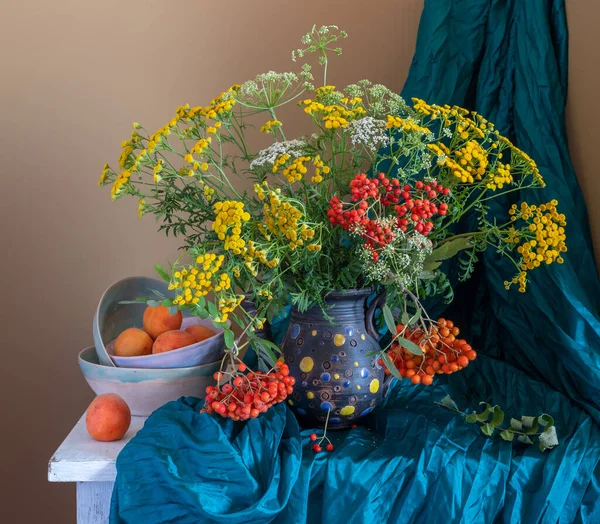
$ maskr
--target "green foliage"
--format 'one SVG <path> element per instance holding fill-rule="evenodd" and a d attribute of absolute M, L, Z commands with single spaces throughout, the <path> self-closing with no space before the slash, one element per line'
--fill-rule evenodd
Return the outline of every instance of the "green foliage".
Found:
<path fill-rule="evenodd" d="M 470 424 L 478 424 L 482 433 L 490 438 L 498 433 L 503 440 L 512 442 L 516 436 L 518 441 L 530 445 L 535 442 L 531 439 L 537 437 L 540 451 L 551 449 L 559 444 L 553 417 L 545 413 L 536 417 L 522 416 L 520 420 L 512 418 L 508 427 L 503 427 L 505 416 L 504 411 L 497 405 L 492 406 L 484 402 L 479 403 L 482 407 L 481 411 L 466 413 L 461 411 L 451 397 L 447 396 L 437 404 L 464 416 L 466 422 Z"/>

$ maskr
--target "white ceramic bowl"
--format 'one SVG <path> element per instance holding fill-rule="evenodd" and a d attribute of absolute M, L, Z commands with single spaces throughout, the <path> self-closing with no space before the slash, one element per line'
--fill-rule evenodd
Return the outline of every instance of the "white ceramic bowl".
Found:
<path fill-rule="evenodd" d="M 213 325 L 211 319 L 201 319 L 197 317 L 185 317 L 182 323 L 181 330 L 185 330 L 189 326 L 197 324 L 203 325 L 215 331 L 215 335 L 201 342 L 167 352 L 142 356 L 122 357 L 114 356 L 114 340 L 106 345 L 106 350 L 117 367 L 130 368 L 159 369 L 182 368 L 197 366 L 219 360 L 223 358 L 225 347 L 223 329 Z"/>
<path fill-rule="evenodd" d="M 204 398 L 206 386 L 214 384 L 213 374 L 220 369 L 220 361 L 194 367 L 163 369 L 137 369 L 106 366 L 100 364 L 95 348 L 89 347 L 79 353 L 78 361 L 82 372 L 91 389 L 98 395 L 106 393 L 115 393 L 122 397 L 127 403 L 133 416 L 149 416 L 152 412 L 166 403 L 184 396 L 192 396 Z"/>

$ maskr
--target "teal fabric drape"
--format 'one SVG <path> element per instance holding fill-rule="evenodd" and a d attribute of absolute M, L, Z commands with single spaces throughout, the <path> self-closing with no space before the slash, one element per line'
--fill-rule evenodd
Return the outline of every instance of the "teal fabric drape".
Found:
<path fill-rule="evenodd" d="M 201 402 L 188 397 L 158 409 L 119 456 L 111 513 L 111 523 L 264 523 L 372 523 L 390 522 L 539 523 L 600 522 L 600 397 L 599 284 L 591 250 L 585 207 L 569 160 L 564 123 L 567 71 L 567 33 L 563 0 L 426 0 L 414 60 L 403 94 L 438 103 L 460 104 L 484 114 L 536 160 L 549 185 L 545 190 L 511 196 L 495 203 L 492 212 L 501 215 L 513 201 L 541 202 L 556 198 L 567 217 L 569 249 L 565 264 L 536 270 L 525 295 L 505 291 L 501 284 L 511 269 L 493 253 L 486 253 L 473 280 L 457 288 L 457 298 L 447 314 L 469 333 L 481 356 L 461 373 L 441 378 L 431 388 L 395 382 L 382 406 L 360 428 L 331 434 L 336 451 L 314 455 L 309 444 L 310 429 L 302 430 L 283 404 L 242 425 L 197 413 Z M 475 408 L 480 400 L 501 404 L 509 416 L 553 413 L 562 444 L 549 452 L 482 436 L 478 429 L 433 403 L 450 394 L 461 407 Z"/>

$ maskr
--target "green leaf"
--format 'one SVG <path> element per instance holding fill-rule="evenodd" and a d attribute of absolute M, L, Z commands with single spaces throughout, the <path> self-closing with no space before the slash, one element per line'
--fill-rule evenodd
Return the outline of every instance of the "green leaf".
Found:
<path fill-rule="evenodd" d="M 141 303 L 147 303 L 148 299 L 144 297 L 139 297 L 141 298 L 137 298 L 134 300 L 127 300 L 119 301 L 119 304 L 124 305 L 136 304 Z"/>
<path fill-rule="evenodd" d="M 446 395 L 440 402 L 441 405 L 450 409 L 457 410 L 458 412 L 458 407 L 457 405 L 452 398 L 448 395 Z"/>
<path fill-rule="evenodd" d="M 489 404 L 485 403 L 480 403 L 485 405 L 487 407 L 480 413 L 475 414 L 478 422 L 487 422 L 489 417 L 491 413 L 491 407 Z"/>
<path fill-rule="evenodd" d="M 465 420 L 468 424 L 469 423 L 473 424 L 477 422 L 477 418 L 475 413 L 470 413 L 466 415 Z"/>
<path fill-rule="evenodd" d="M 393 314 L 389 307 L 385 304 L 382 308 L 382 310 L 385 322 L 388 329 L 393 337 L 396 333 L 396 323 L 394 319 Z"/>
<path fill-rule="evenodd" d="M 161 266 L 157 264 L 154 267 L 155 270 L 160 277 L 167 282 L 170 282 L 171 278 L 167 271 Z"/>
<path fill-rule="evenodd" d="M 432 269 L 425 270 L 420 273 L 418 277 L 421 280 L 431 280 L 436 278 L 436 274 L 434 272 L 435 269 L 441 265 L 441 263 L 436 263 L 438 264 Z"/>
<path fill-rule="evenodd" d="M 481 428 L 482 433 L 486 435 L 487 436 L 492 436 L 495 430 L 495 429 L 490 423 L 486 423 L 482 425 Z"/>
<path fill-rule="evenodd" d="M 413 342 L 409 340 L 402 337 L 398 337 L 394 339 L 396 343 L 404 348 L 411 353 L 415 355 L 423 355 L 424 351 L 417 345 Z"/>
<path fill-rule="evenodd" d="M 538 417 L 530 417 L 522 416 L 522 420 L 526 435 L 532 435 L 538 433 L 539 427 Z"/>
<path fill-rule="evenodd" d="M 501 436 L 503 440 L 512 442 L 514 439 L 514 433 L 508 430 L 503 430 L 500 432 L 500 436 Z"/>
<path fill-rule="evenodd" d="M 216 306 L 213 302 L 208 302 L 207 306 L 208 308 L 209 313 L 212 318 L 216 318 L 218 315 L 218 310 Z"/>
<path fill-rule="evenodd" d="M 416 312 L 409 320 L 407 324 L 407 325 L 411 326 L 415 324 L 421 317 L 421 310 L 419 307 Z"/>
<path fill-rule="evenodd" d="M 499 426 L 503 423 L 504 419 L 504 413 L 500 407 L 496 405 L 492 408 L 493 414 L 492 420 L 491 420 L 490 424 L 495 428 Z"/>
<path fill-rule="evenodd" d="M 178 310 L 177 306 L 171 305 L 168 309 L 169 315 L 173 316 L 174 315 L 176 314 Z"/>
<path fill-rule="evenodd" d="M 424 262 L 424 271 L 432 271 L 438 268 L 444 260 L 451 258 L 460 252 L 460 251 L 471 247 L 470 238 L 462 237 L 441 244 L 438 248 L 434 249 L 430 255 L 428 255 Z"/>
<path fill-rule="evenodd" d="M 260 340 L 262 346 L 265 347 L 269 348 L 276 353 L 281 354 L 282 354 L 281 348 L 276 344 L 269 340 L 263 338 L 255 337 L 254 340 Z"/>
<path fill-rule="evenodd" d="M 234 345 L 234 343 L 235 337 L 233 332 L 229 329 L 225 329 L 224 332 L 224 337 L 226 346 L 231 349 Z"/>
<path fill-rule="evenodd" d="M 402 376 L 400 374 L 391 358 L 389 357 L 387 353 L 383 352 L 381 356 L 387 368 L 393 376 L 399 380 L 402 380 Z"/>
<path fill-rule="evenodd" d="M 510 423 L 511 428 L 515 430 L 521 431 L 523 429 L 523 425 L 521 421 L 517 420 L 518 419 L 511 418 Z"/>
<path fill-rule="evenodd" d="M 147 300 L 146 302 L 148 306 L 155 307 L 157 307 L 161 305 L 161 303 L 160 301 L 152 300 Z"/>
<path fill-rule="evenodd" d="M 410 316 L 407 311 L 404 311 L 401 318 L 401 323 L 406 326 L 407 325 L 409 325 L 410 320 Z"/>
<path fill-rule="evenodd" d="M 171 307 L 173 304 L 173 300 L 171 299 L 164 299 L 161 303 L 162 306 L 167 307 Z"/>
<path fill-rule="evenodd" d="M 517 439 L 520 442 L 531 445 L 534 442 L 526 435 L 519 435 Z"/>
<path fill-rule="evenodd" d="M 265 340 L 260 338 L 254 337 L 256 338 L 252 338 L 252 343 L 257 355 L 261 356 L 269 363 L 271 367 L 275 366 L 277 358 L 271 349 L 265 344 L 264 345 Z"/>
<path fill-rule="evenodd" d="M 378 355 L 381 353 L 381 350 L 373 350 L 365 353 L 365 356 L 369 356 L 367 357 Z"/>

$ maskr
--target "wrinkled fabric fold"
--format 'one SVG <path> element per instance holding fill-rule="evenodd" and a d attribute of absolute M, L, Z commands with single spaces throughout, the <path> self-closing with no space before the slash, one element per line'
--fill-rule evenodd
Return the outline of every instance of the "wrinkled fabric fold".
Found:
<path fill-rule="evenodd" d="M 434 103 L 460 105 L 482 113 L 537 162 L 548 186 L 543 190 L 515 192 L 491 202 L 491 216 L 504 217 L 510 204 L 526 200 L 534 204 L 556 198 L 568 221 L 566 264 L 535 269 L 525 294 L 504 291 L 502 282 L 512 276 L 510 264 L 490 251 L 485 253 L 472 280 L 456 287 L 456 300 L 448 308 L 440 301 L 431 301 L 431 311 L 453 318 L 481 355 L 461 373 L 440 378 L 430 387 L 395 382 L 384 402 L 359 428 L 330 434 L 336 451 L 314 455 L 310 448 L 310 429 L 301 429 L 287 407 L 279 405 L 258 418 L 239 425 L 198 412 L 203 402 L 189 398 L 170 403 L 155 412 L 119 456 L 111 512 L 111 523 L 338 523 L 427 522 L 496 523 L 599 523 L 600 519 L 600 325 L 598 317 L 600 292 L 584 201 L 569 158 L 564 119 L 567 85 L 567 33 L 564 0 L 426 0 L 414 60 L 403 92 L 404 98 L 418 97 Z M 501 405 L 508 417 L 546 413 L 553 414 L 561 444 L 551 451 L 483 436 L 477 426 L 434 404 L 448 394 L 464 409 L 477 409 L 480 401 Z M 273 327 L 276 335 L 286 329 L 284 318 Z M 455 278 L 456 261 L 446 267 Z"/>

